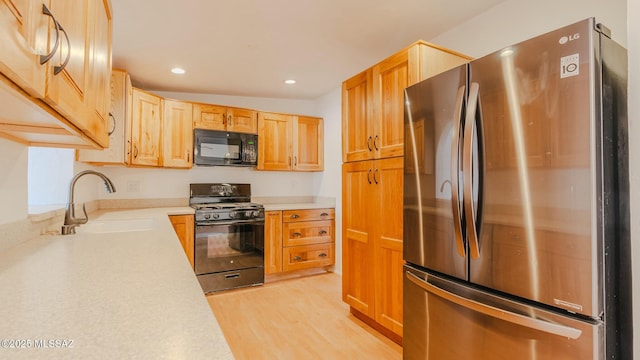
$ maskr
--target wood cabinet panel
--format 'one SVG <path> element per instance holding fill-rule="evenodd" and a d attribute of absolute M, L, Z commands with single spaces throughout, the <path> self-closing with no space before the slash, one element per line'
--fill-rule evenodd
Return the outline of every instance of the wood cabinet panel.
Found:
<path fill-rule="evenodd" d="M 192 268 L 194 267 L 194 215 L 170 215 L 169 218 L 176 233 L 178 237 Z"/>
<path fill-rule="evenodd" d="M 226 131 L 226 107 L 214 105 L 200 104 L 193 104 L 193 114 L 194 128 L 200 128 L 213 130 Z"/>
<path fill-rule="evenodd" d="M 334 242 L 329 243 L 317 244 L 310 245 L 287 247 L 283 248 L 283 257 L 284 261 L 283 266 L 283 271 L 290 271 L 330 265 L 334 263 Z"/>
<path fill-rule="evenodd" d="M 371 161 L 343 163 L 343 185 L 342 198 L 343 214 L 342 227 L 343 285 L 342 294 L 343 300 L 352 307 L 369 317 L 374 318 L 374 288 L 373 277 L 370 272 L 375 266 L 373 255 L 373 236 L 375 220 L 375 215 L 370 206 L 372 197 L 375 193 L 371 180 L 372 168 Z"/>
<path fill-rule="evenodd" d="M 308 221 L 321 220 L 334 219 L 335 215 L 335 209 L 325 208 L 327 209 L 308 209 L 286 210 L 283 211 L 283 222 Z"/>
<path fill-rule="evenodd" d="M 466 56 L 422 41 L 418 41 L 366 70 L 343 82 L 342 89 L 343 199 L 342 229 L 343 249 L 343 299 L 351 308 L 388 330 L 391 338 L 402 335 L 402 245 L 403 217 L 402 196 L 404 167 L 404 89 L 418 82 L 471 60 Z M 415 163 L 409 165 L 408 172 L 432 173 L 434 165 L 432 160 L 420 157 Z M 414 133 L 423 134 L 418 120 Z M 426 149 L 416 149 L 421 155 Z M 374 277 L 369 273 L 374 268 Z"/>
<path fill-rule="evenodd" d="M 134 88 L 132 94 L 131 140 L 131 165 L 160 166 L 160 154 L 162 143 L 162 129 L 161 98 L 155 95 Z"/>
<path fill-rule="evenodd" d="M 373 122 L 371 118 L 372 115 L 373 105 L 369 103 L 372 101 L 372 75 L 371 70 L 367 70 L 343 82 L 342 87 L 342 138 L 343 162 L 349 162 L 369 159 L 373 157 L 373 148 L 371 135 L 373 132 Z"/>
<path fill-rule="evenodd" d="M 282 241 L 282 211 L 265 211 L 265 228 L 264 232 L 265 240 L 265 274 L 269 274 L 278 273 L 283 271 L 282 252 L 283 254 Z"/>
<path fill-rule="evenodd" d="M 258 112 L 258 163 L 257 168 L 261 170 L 290 170 L 292 165 L 292 154 L 291 156 L 293 137 L 293 116 L 273 113 Z"/>
<path fill-rule="evenodd" d="M 335 222 L 333 218 L 334 209 L 320 209 L 291 210 L 279 211 L 266 211 L 265 216 L 265 272 L 269 274 L 331 265 L 335 263 Z"/>
<path fill-rule="evenodd" d="M 418 41 L 361 73 L 343 82 L 342 89 L 343 147 L 343 162 L 404 156 L 404 88 L 436 74 L 467 62 L 471 59 L 464 55 L 423 42 Z"/>
<path fill-rule="evenodd" d="M 223 106 L 206 104 L 194 104 L 193 111 L 193 118 L 194 128 L 208 129 L 212 130 L 237 132 L 257 134 L 257 113 L 255 110 L 236 108 L 232 108 Z"/>
<path fill-rule="evenodd" d="M 129 163 L 130 145 L 130 127 L 132 92 L 132 87 L 130 77 L 124 70 L 113 69 L 110 84 L 110 106 L 108 128 L 111 133 L 109 136 L 109 148 L 102 150 L 93 150 L 83 149 L 78 151 L 77 156 L 77 161 L 87 162 L 97 164 L 118 164 L 125 165 Z"/>
<path fill-rule="evenodd" d="M 45 92 L 46 66 L 40 65 L 40 54 L 46 54 L 48 46 L 47 41 L 48 37 L 47 24 L 50 18 L 42 13 L 42 2 L 34 0 L 5 0 L 0 5 L 0 43 L 3 49 L 0 53 L 0 72 L 34 97 L 42 98 Z"/>
<path fill-rule="evenodd" d="M 310 171 L 322 171 L 324 167 L 324 147 L 323 118 L 290 115 L 273 113 L 258 112 L 258 170 Z"/>
<path fill-rule="evenodd" d="M 297 116 L 293 126 L 293 169 L 297 171 L 321 171 L 324 167 L 324 123 L 322 118 L 318 118 L 305 116 Z"/>
<path fill-rule="evenodd" d="M 373 136 L 374 151 L 377 153 L 376 158 L 385 158 L 403 155 L 404 137 L 404 90 L 409 84 L 409 59 L 408 52 L 401 52 L 380 63 L 373 68 L 373 104 L 374 108 L 373 117 L 375 132 Z"/>
<path fill-rule="evenodd" d="M 163 122 L 162 134 L 163 142 L 162 150 L 163 154 L 162 159 L 162 164 L 164 167 L 185 168 L 191 168 L 192 164 L 193 135 L 192 118 L 193 111 L 191 103 L 165 99 L 163 102 L 164 105 L 162 118 Z"/>
<path fill-rule="evenodd" d="M 333 230 L 335 226 L 333 220 L 326 220 L 324 221 L 283 222 L 283 246 L 287 247 L 292 246 L 305 245 L 330 242 L 334 239 Z"/>
<path fill-rule="evenodd" d="M 254 110 L 235 108 L 227 108 L 227 115 L 228 121 L 227 130 L 235 132 L 248 133 L 257 134 L 258 130 L 257 121 L 257 112 Z"/>
<path fill-rule="evenodd" d="M 111 70 L 111 29 L 112 15 L 109 1 L 95 0 L 50 0 L 45 2 L 28 0 L 6 0 L 0 3 L 0 46 L 3 50 L 0 56 L 0 83 L 0 100 L 13 105 L 1 110 L 0 136 L 15 141 L 34 146 L 89 148 L 107 147 L 109 139 L 107 134 L 108 116 L 109 82 Z"/>

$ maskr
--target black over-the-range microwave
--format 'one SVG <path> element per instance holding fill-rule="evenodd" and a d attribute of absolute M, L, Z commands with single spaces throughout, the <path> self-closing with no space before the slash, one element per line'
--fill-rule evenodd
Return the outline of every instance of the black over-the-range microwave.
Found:
<path fill-rule="evenodd" d="M 194 163 L 197 165 L 230 166 L 256 166 L 257 162 L 257 150 L 258 140 L 257 135 L 241 133 L 200 129 L 194 129 Z"/>

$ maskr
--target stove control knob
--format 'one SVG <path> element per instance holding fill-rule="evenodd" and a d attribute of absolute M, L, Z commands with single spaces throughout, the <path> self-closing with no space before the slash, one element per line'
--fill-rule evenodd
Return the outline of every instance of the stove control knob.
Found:
<path fill-rule="evenodd" d="M 210 220 L 211 215 L 210 214 L 206 214 L 205 213 L 204 218 L 208 220 L 209 218 Z"/>
<path fill-rule="evenodd" d="M 221 216 L 217 213 L 213 213 L 215 214 L 212 214 L 213 219 L 219 219 L 219 216 Z"/>
<path fill-rule="evenodd" d="M 250 218 L 252 217 L 252 213 L 254 213 L 250 210 L 246 211 L 245 212 L 245 218 Z"/>
<path fill-rule="evenodd" d="M 233 219 L 237 218 L 237 213 L 235 212 L 230 212 L 229 214 L 229 218 Z"/>
<path fill-rule="evenodd" d="M 258 210 L 254 210 L 252 214 L 253 217 L 255 218 L 259 218 L 261 214 L 262 213 Z"/>

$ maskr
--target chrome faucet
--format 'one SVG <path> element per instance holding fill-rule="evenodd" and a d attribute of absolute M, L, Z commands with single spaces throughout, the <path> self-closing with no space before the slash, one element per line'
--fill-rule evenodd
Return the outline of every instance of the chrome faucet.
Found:
<path fill-rule="evenodd" d="M 101 177 L 105 184 L 107 193 L 111 193 L 116 191 L 114 186 L 110 179 L 109 179 L 102 173 L 92 170 L 86 170 L 76 174 L 71 180 L 69 190 L 69 199 L 66 207 L 64 224 L 61 231 L 62 235 L 75 234 L 75 229 L 78 225 L 86 223 L 88 220 L 88 216 L 86 211 L 85 204 L 83 204 L 83 208 L 84 218 L 75 218 L 74 189 L 76 183 L 80 177 L 88 174 L 92 174 Z"/>

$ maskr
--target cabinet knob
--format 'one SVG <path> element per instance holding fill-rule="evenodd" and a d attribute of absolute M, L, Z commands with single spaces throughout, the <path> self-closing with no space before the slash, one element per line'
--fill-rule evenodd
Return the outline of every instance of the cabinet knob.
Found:
<path fill-rule="evenodd" d="M 328 232 L 325 230 L 323 229 L 319 231 L 319 234 L 322 235 L 326 235 Z"/>
<path fill-rule="evenodd" d="M 320 216 L 324 216 L 322 217 L 327 216 L 329 215 L 329 214 L 325 212 L 321 213 Z"/>
<path fill-rule="evenodd" d="M 298 214 L 293 214 L 289 217 L 292 219 L 296 219 L 300 217 Z"/>
<path fill-rule="evenodd" d="M 300 237 L 302 234 L 300 232 L 296 232 L 292 234 L 294 237 Z"/>
<path fill-rule="evenodd" d="M 293 259 L 295 261 L 299 261 L 303 259 L 299 256 L 294 256 Z"/>
<path fill-rule="evenodd" d="M 321 253 L 317 256 L 322 257 L 326 257 L 329 256 L 325 253 Z"/>

